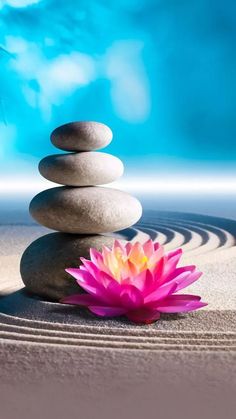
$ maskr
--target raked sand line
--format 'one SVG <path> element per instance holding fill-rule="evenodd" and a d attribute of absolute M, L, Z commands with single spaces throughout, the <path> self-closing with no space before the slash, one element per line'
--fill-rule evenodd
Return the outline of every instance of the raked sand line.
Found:
<path fill-rule="evenodd" d="M 126 342 L 126 341 L 119 342 L 115 341 L 105 341 L 96 336 L 96 339 L 72 339 L 55 337 L 47 338 L 49 337 L 11 333 L 13 334 L 5 334 L 4 332 L 0 332 L 0 340 L 9 341 L 16 343 L 21 343 L 25 344 L 29 343 L 40 344 L 45 346 L 50 345 L 70 346 L 81 347 L 116 349 L 145 350 L 170 351 L 180 351 L 178 350 L 187 351 L 217 351 L 215 350 L 235 352 L 236 350 L 236 346 L 235 342 L 230 342 L 226 345 L 219 342 L 209 344 L 209 342 L 184 343 L 179 342 L 167 343 Z"/>
<path fill-rule="evenodd" d="M 0 314 L 0 330 L 9 331 L 13 331 L 24 330 L 25 332 L 30 331 L 40 334 L 48 333 L 59 334 L 72 335 L 76 334 L 81 335 L 94 335 L 101 334 L 105 336 L 127 337 L 142 338 L 142 337 L 149 338 L 165 338 L 176 339 L 177 336 L 182 339 L 231 339 L 236 338 L 236 331 L 230 331 L 226 332 L 218 331 L 208 331 L 200 330 L 196 331 L 188 330 L 179 330 L 177 331 L 165 329 L 151 328 L 152 327 L 141 328 L 137 325 L 133 328 L 127 325 L 127 328 L 123 327 L 110 327 L 106 325 L 105 327 L 94 326 L 83 324 L 70 324 L 31 320 L 14 316 L 9 316 L 5 314 Z"/>
<path fill-rule="evenodd" d="M 35 343 L 39 343 L 44 345 L 55 344 L 59 345 L 101 347 L 127 349 L 174 350 L 195 350 L 199 351 L 204 350 L 221 350 L 236 351 L 236 333 L 230 332 L 198 332 L 184 331 L 175 332 L 154 330 L 132 329 L 118 329 L 110 328 L 79 326 L 69 327 L 69 325 L 64 325 L 65 329 L 61 329 L 62 325 L 44 322 L 27 321 L 14 318 L 14 324 L 9 324 L 10 319 L 8 315 L 7 323 L 0 323 L 0 340 L 6 341 L 7 340 L 24 343 L 30 342 Z M 25 322 L 28 326 L 24 326 Z"/>
<path fill-rule="evenodd" d="M 0 339 L 7 339 L 21 341 L 39 342 L 47 344 L 48 343 L 66 344 L 71 345 L 73 344 L 82 345 L 88 344 L 93 346 L 94 342 L 108 346 L 124 347 L 143 348 L 157 348 L 166 346 L 175 348 L 177 346 L 195 346 L 204 347 L 208 346 L 213 347 L 219 347 L 231 350 L 235 350 L 236 346 L 236 334 L 214 334 L 216 335 L 202 334 L 202 336 L 186 334 L 171 336 L 170 337 L 168 332 L 155 336 L 135 336 L 127 334 L 123 335 L 94 333 L 74 332 L 70 332 L 51 330 L 39 329 L 6 325 L 0 324 Z"/>
<path fill-rule="evenodd" d="M 181 246 L 185 252 L 189 252 L 191 250 L 195 250 L 191 254 L 196 254 L 205 253 L 209 251 L 214 250 L 220 247 L 225 248 L 232 247 L 235 243 L 234 236 L 225 230 L 214 227 L 216 226 L 206 225 L 195 225 L 188 222 L 184 223 L 170 221 L 170 223 L 164 222 L 160 222 L 156 228 L 158 230 L 165 228 L 166 230 L 166 236 L 168 236 L 168 232 L 175 233 L 171 240 L 165 241 L 163 240 L 168 250 L 171 250 L 177 247 Z M 154 227 L 155 227 L 151 224 L 145 224 L 145 226 Z M 183 238 L 182 243 L 179 234 L 180 236 L 180 230 Z M 187 242 L 185 241 L 186 235 L 188 238 Z M 141 225 L 140 228 L 141 230 L 143 225 Z"/>
<path fill-rule="evenodd" d="M 171 250 L 178 247 L 182 247 L 185 252 L 192 256 L 196 255 L 205 254 L 206 252 L 210 252 L 219 248 L 228 248 L 234 246 L 235 242 L 235 236 L 225 229 L 221 228 L 216 225 L 194 221 L 182 219 L 170 219 L 167 217 L 160 218 L 157 213 L 156 221 L 152 215 L 152 221 L 147 221 L 145 220 L 137 224 L 137 233 L 134 237 L 134 229 L 127 231 L 126 239 L 138 240 L 142 242 L 146 239 L 147 235 L 154 240 L 159 242 L 165 245 L 166 250 Z M 207 222 L 208 220 L 210 217 L 207 217 Z M 146 235 L 142 236 L 144 232 Z"/>
<path fill-rule="evenodd" d="M 188 350 L 192 347 L 198 347 L 198 350 L 209 348 L 219 348 L 232 351 L 236 349 L 236 333 L 178 333 L 163 332 L 152 335 L 142 334 L 134 335 L 129 332 L 125 334 L 119 333 L 114 333 L 114 330 L 105 333 L 101 333 L 102 329 L 95 330 L 91 333 L 82 331 L 70 332 L 62 330 L 48 329 L 29 327 L 5 324 L 0 323 L 0 339 L 21 342 L 30 342 L 41 343 L 45 345 L 49 344 L 85 346 L 100 347 L 111 347 L 133 349 L 163 349 L 165 346 L 168 349 L 179 349 L 180 345 L 184 349 Z"/>
<path fill-rule="evenodd" d="M 29 327 L 23 326 L 19 324 L 16 325 L 0 323 L 0 331 L 11 335 L 12 333 L 23 334 L 27 334 L 37 336 L 59 337 L 83 339 L 85 340 L 94 338 L 99 335 L 99 339 L 106 341 L 124 341 L 143 342 L 147 343 L 149 342 L 153 343 L 157 342 L 162 343 L 173 342 L 171 343 L 180 342 L 185 343 L 194 342 L 205 343 L 209 342 L 214 343 L 218 342 L 227 345 L 228 342 L 232 342 L 236 345 L 236 333 L 193 333 L 189 332 L 179 333 L 164 332 L 160 333 L 155 333 L 151 335 L 144 334 L 146 335 L 139 334 L 135 335 L 130 333 L 114 333 L 113 330 L 105 333 L 101 333 L 101 329 L 88 332 L 78 330 L 74 331 L 41 328 L 33 327 L 33 324 Z"/>
<path fill-rule="evenodd" d="M 191 232 L 191 233 L 195 231 L 199 233 L 202 237 L 203 241 L 201 245 L 201 249 L 203 252 L 209 248 L 209 243 L 211 240 L 212 244 L 211 242 L 212 249 L 214 249 L 213 244 L 213 242 L 216 247 L 227 248 L 235 245 L 235 239 L 233 235 L 226 230 L 217 227 L 209 224 L 205 224 L 205 225 L 199 223 L 195 224 L 187 222 L 186 221 L 185 225 Z M 181 225 L 181 223 L 180 222 L 176 222 L 171 225 L 175 225 L 175 227 Z"/>
<path fill-rule="evenodd" d="M 182 339 L 234 339 L 236 335 L 236 326 L 235 315 L 233 318 L 233 324 L 230 331 L 225 331 L 225 325 L 222 321 L 222 313 L 215 313 L 217 317 L 221 317 L 214 329 L 211 331 L 204 329 L 205 325 L 202 322 L 206 316 L 201 316 L 197 325 L 193 331 L 192 319 L 187 318 L 187 324 L 182 325 L 186 327 L 181 327 L 181 320 L 183 324 L 184 322 L 183 318 L 178 321 L 179 328 L 174 331 L 172 323 L 169 323 L 167 328 L 163 328 L 163 320 L 160 321 L 161 325 L 139 326 L 125 323 L 121 324 L 119 321 L 113 322 L 109 327 L 110 321 L 104 322 L 100 320 L 101 326 L 95 325 L 92 322 L 88 323 L 84 322 L 78 323 L 69 322 L 65 323 L 58 323 L 54 321 L 46 321 L 31 319 L 3 314 L 1 312 L 0 317 L 0 327 L 4 330 L 17 330 L 22 327 L 25 330 L 37 330 L 39 334 L 45 332 L 46 333 L 73 334 L 106 335 L 118 337 L 124 337 L 126 336 L 151 338 L 155 337 L 160 338 L 167 337 L 175 339 L 178 337 Z M 230 315 L 226 313 L 226 319 L 230 321 Z M 220 323 L 223 327 L 218 331 Z M 213 315 L 210 312 L 210 317 Z"/>

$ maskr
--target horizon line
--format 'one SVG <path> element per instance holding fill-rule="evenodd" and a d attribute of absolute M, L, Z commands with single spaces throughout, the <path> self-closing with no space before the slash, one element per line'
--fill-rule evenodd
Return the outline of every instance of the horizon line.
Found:
<path fill-rule="evenodd" d="M 190 175 L 187 179 L 182 176 L 172 176 L 160 178 L 160 176 L 136 177 L 130 177 L 126 179 L 121 179 L 105 185 L 97 185 L 104 187 L 120 189 L 129 192 L 139 192 L 143 194 L 158 193 L 166 194 L 177 193 L 223 194 L 236 194 L 236 176 L 206 177 L 202 176 L 198 177 Z M 0 194 L 8 195 L 15 194 L 21 194 L 36 193 L 53 187 L 62 186 L 46 180 L 46 179 L 35 178 L 30 181 L 26 176 L 17 179 L 13 178 L 0 179 Z"/>

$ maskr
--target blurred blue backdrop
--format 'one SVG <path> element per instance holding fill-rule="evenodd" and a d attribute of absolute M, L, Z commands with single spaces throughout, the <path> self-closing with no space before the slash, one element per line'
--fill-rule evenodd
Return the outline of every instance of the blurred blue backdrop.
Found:
<path fill-rule="evenodd" d="M 164 163 L 169 171 L 175 166 L 200 164 L 201 167 L 211 168 L 216 164 L 221 168 L 233 167 L 236 149 L 236 74 L 235 70 L 236 16 L 236 2 L 232 0 L 104 0 L 0 0 L 0 61 L 0 132 L 1 144 L 0 157 L 1 171 L 29 172 L 36 166 L 36 162 L 40 157 L 56 152 L 49 141 L 50 131 L 57 126 L 72 120 L 95 120 L 107 123 L 114 131 L 114 140 L 107 150 L 123 158 L 126 164 L 142 174 L 148 169 L 154 171 Z"/>

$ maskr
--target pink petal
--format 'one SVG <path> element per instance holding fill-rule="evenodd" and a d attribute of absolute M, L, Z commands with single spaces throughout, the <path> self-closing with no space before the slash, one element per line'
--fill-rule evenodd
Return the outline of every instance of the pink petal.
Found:
<path fill-rule="evenodd" d="M 187 312 L 199 309 L 207 305 L 207 303 L 199 302 L 195 302 L 195 303 L 179 305 L 176 305 L 164 307 L 158 307 L 158 310 L 162 313 L 174 313 L 183 312 Z"/>
<path fill-rule="evenodd" d="M 171 313 L 184 312 L 191 311 L 204 306 L 207 305 L 207 304 L 200 301 L 200 297 L 199 296 L 189 295 L 172 295 L 161 301 L 157 308 L 159 312 Z"/>
<path fill-rule="evenodd" d="M 153 290 L 154 284 L 155 286 L 155 281 L 152 272 L 148 269 L 143 271 L 140 274 L 134 278 L 131 283 L 135 286 L 141 291 L 142 291 L 144 297 Z"/>
<path fill-rule="evenodd" d="M 189 276 L 192 273 L 189 271 L 185 271 L 187 272 L 183 272 L 177 276 L 174 276 L 174 278 L 170 280 L 169 279 L 169 278 L 165 280 L 165 284 L 171 283 L 175 282 L 175 283 L 179 284 L 186 280 Z"/>
<path fill-rule="evenodd" d="M 103 259 L 101 252 L 98 251 L 98 250 L 94 248 L 90 248 L 90 257 L 92 262 L 96 264 L 98 264 L 96 263 L 100 260 L 104 260 Z"/>
<path fill-rule="evenodd" d="M 125 246 L 127 256 L 129 256 L 129 254 L 132 248 L 132 243 L 128 242 Z"/>
<path fill-rule="evenodd" d="M 131 285 L 123 285 L 121 289 L 120 297 L 121 303 L 123 306 L 129 308 L 129 309 L 136 308 L 142 305 L 143 303 L 143 298 L 141 293 L 135 286 Z"/>
<path fill-rule="evenodd" d="M 173 271 L 176 267 L 182 255 L 182 249 L 177 249 L 176 251 L 170 252 L 167 255 L 167 259 L 166 268 L 164 273 L 166 274 L 164 275 L 168 275 L 169 272 Z"/>
<path fill-rule="evenodd" d="M 194 266 L 185 266 L 187 267 L 179 268 L 175 269 L 165 280 L 164 282 L 166 283 L 170 283 L 174 282 L 178 284 L 176 291 L 178 291 L 186 287 L 199 279 L 199 277 L 203 274 L 199 271 L 193 271 L 197 268 Z"/>
<path fill-rule="evenodd" d="M 128 266 L 128 269 L 132 276 L 138 275 L 137 274 L 138 270 L 134 263 L 132 263 L 128 258 L 127 262 Z"/>
<path fill-rule="evenodd" d="M 178 258 L 180 258 L 183 252 L 181 248 L 177 248 L 179 249 L 176 249 L 167 253 L 167 259 L 169 260 L 178 256 L 180 257 Z"/>
<path fill-rule="evenodd" d="M 168 301 L 177 301 L 175 302 L 182 301 L 190 302 L 195 301 L 200 301 L 201 297 L 196 295 L 188 294 L 176 294 L 168 297 Z M 166 298 L 165 302 L 167 300 Z"/>
<path fill-rule="evenodd" d="M 99 304 L 100 301 L 95 296 L 88 294 L 74 294 L 76 295 L 72 295 L 65 297 L 59 301 L 65 304 L 70 304 L 74 305 L 87 306 L 93 304 Z"/>
<path fill-rule="evenodd" d="M 154 252 L 154 245 L 152 240 L 150 239 L 143 244 L 143 249 L 145 254 L 149 259 L 151 256 Z"/>
<path fill-rule="evenodd" d="M 167 281 L 169 281 L 176 278 L 177 276 L 181 275 L 181 274 L 186 272 L 190 273 L 195 271 L 196 267 L 195 265 L 187 265 L 189 266 L 185 266 L 179 267 L 173 270 L 170 274 L 167 279 Z"/>
<path fill-rule="evenodd" d="M 176 291 L 177 284 L 172 282 L 170 283 L 158 288 L 153 292 L 146 297 L 145 296 L 144 303 L 147 304 L 152 304 L 156 306 L 156 303 L 165 298 L 170 294 L 171 294 Z"/>
<path fill-rule="evenodd" d="M 106 246 L 102 246 L 102 252 L 103 262 L 109 269 L 109 264 L 111 256 L 111 250 Z"/>
<path fill-rule="evenodd" d="M 113 246 L 112 250 L 113 252 L 116 248 L 120 248 L 125 255 L 125 247 L 122 242 L 116 239 L 113 244 Z"/>
<path fill-rule="evenodd" d="M 187 310 L 185 311 L 191 311 L 199 309 L 204 307 L 208 305 L 209 304 L 201 301 L 198 302 L 195 302 L 191 303 L 187 306 Z"/>
<path fill-rule="evenodd" d="M 158 246 L 158 247 L 151 256 L 149 260 L 149 264 L 150 266 L 154 265 L 155 266 L 158 262 L 159 261 L 160 261 L 162 257 L 163 259 L 164 254 L 164 250 L 163 246 Z"/>
<path fill-rule="evenodd" d="M 120 306 L 122 305 L 120 296 L 123 285 L 114 280 L 112 281 L 111 281 L 106 290 L 107 298 L 108 303 L 109 301 L 109 305 L 116 306 Z"/>
<path fill-rule="evenodd" d="M 174 294 L 167 296 L 164 300 L 160 301 L 158 306 L 161 307 L 161 306 L 174 305 L 188 304 L 196 301 L 200 301 L 201 297 L 199 296 L 187 294 Z"/>
<path fill-rule="evenodd" d="M 130 278 L 138 274 L 137 269 L 133 263 L 129 260 L 126 260 L 122 262 L 120 268 L 120 281 L 123 282 L 123 280 L 129 277 Z"/>
<path fill-rule="evenodd" d="M 174 252 L 170 252 L 167 256 L 167 260 L 165 264 L 162 277 L 161 282 L 162 283 L 166 282 L 167 279 L 173 270 L 175 270 L 178 263 L 182 254 L 182 249 L 179 249 Z"/>
<path fill-rule="evenodd" d="M 118 307 L 94 306 L 90 306 L 88 307 L 91 312 L 99 316 L 104 317 L 111 317 L 120 316 L 126 313 L 126 309 L 124 308 Z"/>
<path fill-rule="evenodd" d="M 160 247 L 164 247 L 162 246 L 161 246 L 159 242 L 155 242 L 154 245 L 154 249 L 155 251 L 159 249 Z"/>
<path fill-rule="evenodd" d="M 100 285 L 103 288 L 107 288 L 107 287 L 111 281 L 114 281 L 114 278 L 107 273 L 100 270 L 97 271 L 95 282 L 96 281 L 99 287 Z"/>
<path fill-rule="evenodd" d="M 80 286 L 82 288 L 90 294 L 95 295 L 100 298 L 104 301 L 107 299 L 106 292 L 105 288 L 96 280 L 93 277 L 90 273 L 84 270 L 77 269 L 71 268 L 66 269 L 66 271 L 70 274 L 75 278 L 76 278 L 77 282 Z"/>
<path fill-rule="evenodd" d="M 81 280 L 79 281 L 84 282 L 83 275 L 84 271 L 86 276 L 87 274 L 91 276 L 92 275 L 88 274 L 87 270 L 82 270 L 79 268 L 68 268 L 64 270 L 76 279 L 77 280 Z"/>
<path fill-rule="evenodd" d="M 65 270 L 65 271 L 75 278 L 76 280 L 77 278 L 77 274 L 80 274 L 80 268 L 68 268 L 66 269 Z"/>
<path fill-rule="evenodd" d="M 94 279 L 97 279 L 98 273 L 99 275 L 100 270 L 93 262 L 85 259 L 86 258 L 81 257 L 81 261 L 88 272 L 92 275 Z"/>
<path fill-rule="evenodd" d="M 140 260 L 143 259 L 144 254 L 142 245 L 138 242 L 136 242 L 132 247 L 130 252 L 129 255 L 129 259 L 130 259 L 132 263 L 140 263 Z"/>
<path fill-rule="evenodd" d="M 100 286 L 90 273 L 86 270 L 84 270 L 69 268 L 70 269 L 66 269 L 66 272 L 73 276 L 76 280 L 79 285 L 84 289 L 87 290 L 87 288 L 96 288 Z"/>
<path fill-rule="evenodd" d="M 167 260 L 170 264 L 172 266 L 176 267 L 177 264 L 181 257 L 183 252 L 181 248 L 179 249 L 178 249 L 174 251 L 167 253 Z"/>
<path fill-rule="evenodd" d="M 156 285 L 159 284 L 161 285 L 162 281 L 162 277 L 166 261 L 166 257 L 164 255 L 157 264 L 152 272 L 154 279 Z"/>
<path fill-rule="evenodd" d="M 139 273 L 139 274 L 132 278 L 128 278 L 128 283 L 132 284 L 133 285 L 141 291 L 143 291 L 145 284 L 147 272 L 146 270 L 143 271 Z"/>
<path fill-rule="evenodd" d="M 142 323 L 146 324 L 150 324 L 154 322 L 160 318 L 160 313 L 156 310 L 151 309 L 147 308 L 141 308 L 141 309 L 130 311 L 126 314 L 126 317 L 133 322 L 142 324 Z"/>
<path fill-rule="evenodd" d="M 146 296 L 152 290 L 155 283 L 155 280 L 153 275 L 151 271 L 148 269 L 146 272 L 146 276 L 143 291 L 143 295 Z"/>
<path fill-rule="evenodd" d="M 203 272 L 197 271 L 196 272 L 189 274 L 186 278 L 182 278 L 180 281 L 178 278 L 175 280 L 178 284 L 176 291 L 178 291 L 185 288 L 195 282 L 201 277 L 202 273 Z"/>

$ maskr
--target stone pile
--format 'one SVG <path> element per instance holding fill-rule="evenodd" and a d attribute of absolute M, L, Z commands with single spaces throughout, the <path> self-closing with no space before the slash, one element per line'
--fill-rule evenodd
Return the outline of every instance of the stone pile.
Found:
<path fill-rule="evenodd" d="M 30 204 L 30 212 L 33 218 L 42 225 L 59 232 L 46 235 L 36 240 L 27 248 L 22 257 L 21 264 L 21 273 L 24 284 L 28 290 L 38 295 L 51 299 L 57 299 L 78 291 L 78 287 L 64 270 L 68 267 L 79 266 L 79 260 L 80 256 L 89 257 L 89 247 L 94 247 L 100 250 L 102 245 L 112 245 L 114 237 L 106 234 L 127 228 L 136 223 L 141 216 L 142 210 L 141 205 L 137 199 L 126 193 L 115 189 L 98 186 L 112 182 L 121 176 L 123 172 L 123 164 L 118 158 L 106 153 L 95 151 L 108 145 L 112 139 L 112 132 L 105 124 L 94 122 L 75 122 L 61 126 L 54 130 L 51 136 L 52 142 L 56 147 L 68 152 L 45 157 L 39 164 L 39 172 L 47 179 L 64 186 L 52 188 L 44 191 L 35 196 Z"/>

